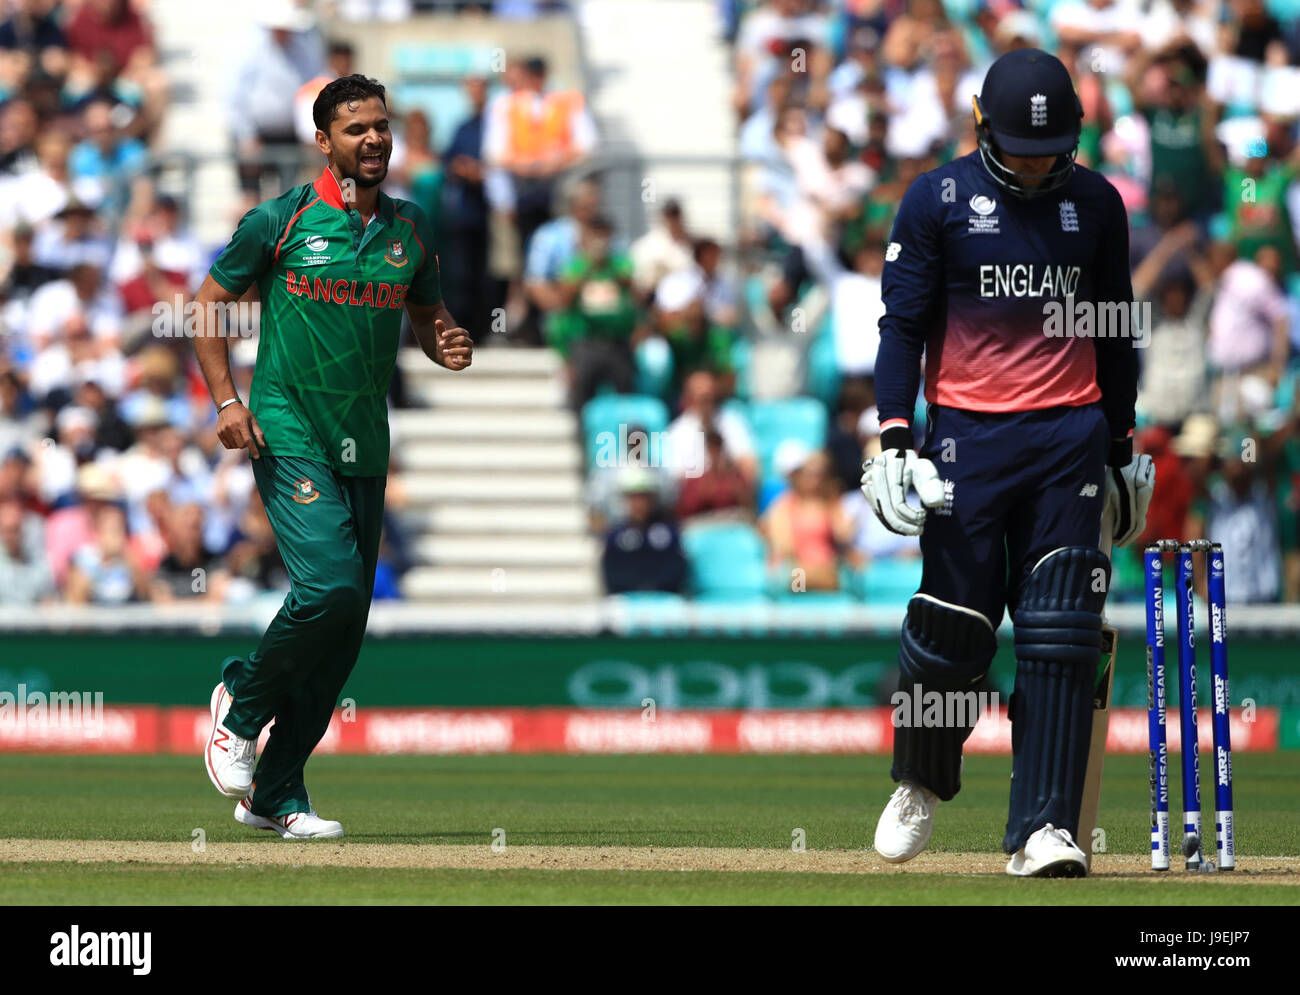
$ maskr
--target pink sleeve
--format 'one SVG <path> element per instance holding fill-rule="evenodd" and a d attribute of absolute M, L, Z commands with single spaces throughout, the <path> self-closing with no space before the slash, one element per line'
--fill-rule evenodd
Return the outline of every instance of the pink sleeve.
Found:
<path fill-rule="evenodd" d="M 1262 304 L 1264 312 L 1271 322 L 1275 323 L 1287 317 L 1289 309 L 1288 304 L 1288 299 L 1285 293 L 1275 288 L 1271 288 L 1271 292 L 1262 295 Z"/>
<path fill-rule="evenodd" d="M 53 513 L 46 522 L 46 549 L 49 562 L 57 584 L 61 589 L 65 581 L 69 564 L 77 548 L 92 539 L 91 531 L 83 509 L 75 508 Z"/>

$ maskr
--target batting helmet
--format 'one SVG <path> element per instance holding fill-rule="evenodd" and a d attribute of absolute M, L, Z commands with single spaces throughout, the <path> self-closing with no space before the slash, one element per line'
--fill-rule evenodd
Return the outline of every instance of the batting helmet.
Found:
<path fill-rule="evenodd" d="M 1083 110 L 1066 67 L 1055 56 L 1037 49 L 1027 48 L 1010 51 L 997 59 L 987 72 L 980 95 L 973 98 L 977 138 L 983 164 L 995 181 L 1010 192 L 1024 198 L 1037 197 L 1059 188 L 1069 179 L 1074 167 L 1080 135 Z M 1005 155 L 1024 157 L 1058 157 L 1051 170 L 1035 185 L 1027 174 L 1010 169 L 1001 158 Z"/>

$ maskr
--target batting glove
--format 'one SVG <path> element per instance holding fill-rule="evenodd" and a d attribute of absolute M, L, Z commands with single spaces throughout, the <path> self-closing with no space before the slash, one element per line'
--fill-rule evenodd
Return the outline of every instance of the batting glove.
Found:
<path fill-rule="evenodd" d="M 915 450 L 890 449 L 884 451 L 864 464 L 861 488 L 870 506 L 884 526 L 894 533 L 910 536 L 920 535 L 923 529 L 927 508 L 941 507 L 945 501 L 945 487 L 932 461 L 919 457 Z M 908 490 L 914 488 L 922 503 L 921 508 L 907 502 Z"/>
<path fill-rule="evenodd" d="M 1106 482 L 1106 503 L 1103 521 L 1108 519 L 1114 523 L 1113 539 L 1115 546 L 1122 547 L 1131 544 L 1145 530 L 1147 515 L 1154 489 L 1155 469 L 1152 458 L 1147 454 L 1135 455 L 1124 467 L 1109 467 Z"/>

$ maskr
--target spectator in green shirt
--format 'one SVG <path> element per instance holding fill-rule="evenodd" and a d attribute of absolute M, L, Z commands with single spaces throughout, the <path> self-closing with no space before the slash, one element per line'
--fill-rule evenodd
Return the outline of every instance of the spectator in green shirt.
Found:
<path fill-rule="evenodd" d="M 1200 55 L 1175 47 L 1156 52 L 1145 52 L 1135 57 L 1130 68 L 1129 83 L 1135 104 L 1147 123 L 1150 134 L 1151 175 L 1150 188 L 1153 194 L 1161 183 L 1172 183 L 1193 216 L 1204 221 L 1216 208 L 1218 201 L 1217 179 L 1226 165 L 1223 151 L 1214 133 L 1218 112 L 1206 95 L 1204 83 L 1188 60 L 1204 65 Z"/>
<path fill-rule="evenodd" d="M 705 308 L 703 281 L 697 269 L 678 271 L 667 275 L 658 284 L 654 299 L 654 330 L 667 341 L 673 357 L 673 395 L 677 395 L 686 376 L 698 370 L 706 370 L 719 376 L 724 394 L 729 394 L 733 386 L 732 348 L 736 337 L 733 329 L 711 322 Z"/>
<path fill-rule="evenodd" d="M 1236 246 L 1240 258 L 1254 259 L 1260 247 L 1275 248 L 1282 256 L 1281 270 L 1284 277 L 1297 271 L 1297 254 L 1287 203 L 1287 190 L 1300 172 L 1300 148 L 1293 148 L 1283 128 L 1270 128 L 1269 139 L 1256 141 L 1251 147 L 1244 167 L 1231 167 L 1224 173 L 1224 208 L 1230 223 L 1228 239 Z"/>
<path fill-rule="evenodd" d="M 639 315 L 632 289 L 632 263 L 628 255 L 611 249 L 612 225 L 605 217 L 597 217 L 582 230 L 577 253 L 559 273 L 558 303 L 561 309 L 550 316 L 545 330 L 548 343 L 569 360 L 572 405 L 578 410 L 606 384 L 612 384 L 619 393 L 633 391 L 636 371 L 632 348 Z"/>

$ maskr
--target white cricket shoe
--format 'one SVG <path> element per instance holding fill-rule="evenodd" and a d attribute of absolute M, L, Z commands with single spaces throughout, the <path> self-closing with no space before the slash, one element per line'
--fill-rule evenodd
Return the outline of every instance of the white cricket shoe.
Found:
<path fill-rule="evenodd" d="M 1084 877 L 1087 873 L 1087 858 L 1067 830 L 1058 829 L 1049 823 L 1030 836 L 1025 845 L 1007 862 L 1006 873 L 1015 876 L 1061 877 Z"/>
<path fill-rule="evenodd" d="M 880 817 L 875 831 L 874 848 L 887 862 L 900 863 L 911 859 L 924 850 L 932 835 L 935 808 L 940 799 L 936 794 L 912 782 L 902 781 L 895 790 Z"/>
<path fill-rule="evenodd" d="M 231 798 L 244 798 L 251 792 L 256 751 L 256 741 L 239 737 L 224 726 L 224 721 L 233 700 L 222 681 L 213 690 L 210 705 L 212 717 L 212 727 L 205 750 L 205 765 L 209 778 L 220 793 Z"/>
<path fill-rule="evenodd" d="M 252 828 L 275 831 L 284 839 L 330 839 L 344 836 L 344 830 L 340 822 L 320 818 L 314 810 L 273 817 L 265 817 L 253 813 L 246 798 L 237 804 L 234 815 L 237 821 Z"/>

